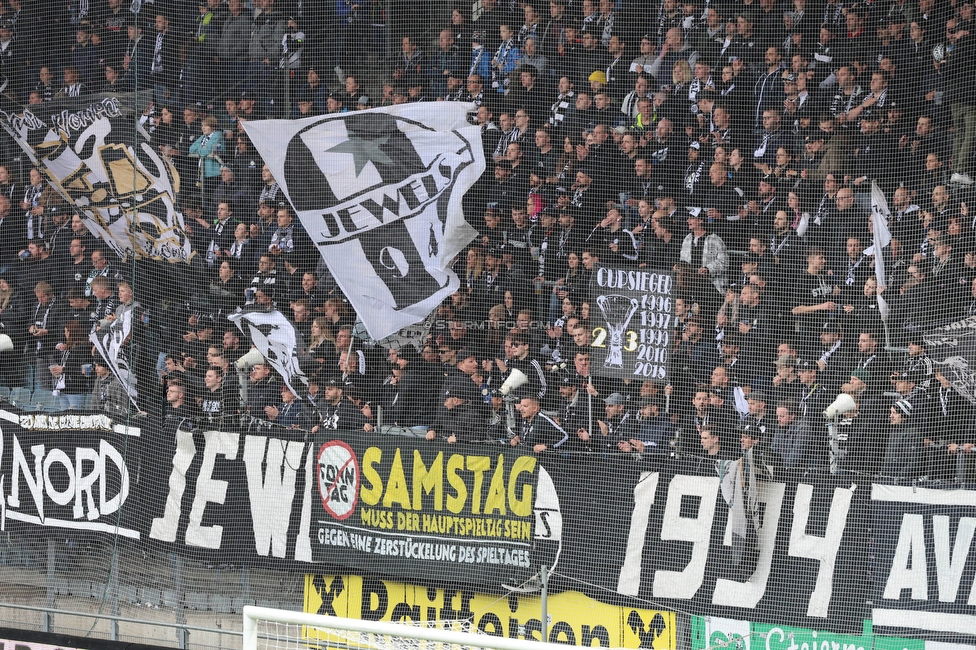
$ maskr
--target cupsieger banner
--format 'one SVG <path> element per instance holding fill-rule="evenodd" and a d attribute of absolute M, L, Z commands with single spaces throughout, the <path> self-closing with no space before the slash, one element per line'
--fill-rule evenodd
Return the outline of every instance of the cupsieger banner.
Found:
<path fill-rule="evenodd" d="M 666 380 L 673 318 L 672 277 L 668 272 L 640 269 L 617 269 L 601 267 L 593 274 L 590 285 L 591 293 L 591 320 L 594 324 L 592 332 L 590 356 L 593 375 L 635 379 Z"/>
<path fill-rule="evenodd" d="M 932 636 L 976 644 L 972 615 L 976 556 L 972 552 L 976 518 L 976 490 L 855 484 L 840 477 L 808 474 L 798 481 L 762 481 L 757 489 L 762 521 L 752 549 L 733 554 L 727 506 L 714 462 L 672 460 L 659 467 L 644 467 L 630 455 L 563 458 L 556 454 L 528 455 L 503 445 L 453 445 L 416 438 L 347 432 L 312 438 L 301 431 L 259 426 L 220 431 L 185 427 L 164 434 L 159 427 L 127 428 L 99 414 L 51 415 L 0 409 L 0 528 L 23 539 L 122 535 L 151 553 L 175 552 L 192 559 L 272 567 L 276 570 L 318 574 L 364 572 L 394 581 L 436 585 L 476 585 L 480 592 L 505 593 L 504 584 L 525 582 L 544 564 L 553 570 L 552 592 L 578 591 L 608 604 L 687 611 L 698 615 L 763 622 L 850 634 L 873 616 L 876 628 L 901 636 Z"/>
<path fill-rule="evenodd" d="M 102 239 L 121 257 L 129 256 L 174 262 L 190 262 L 191 246 L 184 230 L 183 217 L 175 208 L 180 179 L 175 166 L 149 145 L 149 134 L 140 127 L 134 128 L 137 108 L 134 94 L 107 93 L 0 109 L 0 123 L 43 173 L 50 184 L 84 219 L 89 231 Z"/>

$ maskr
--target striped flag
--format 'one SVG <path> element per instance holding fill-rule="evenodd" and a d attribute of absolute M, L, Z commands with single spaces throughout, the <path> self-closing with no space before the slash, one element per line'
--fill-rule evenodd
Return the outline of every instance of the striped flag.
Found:
<path fill-rule="evenodd" d="M 136 387 L 137 379 L 133 371 L 126 347 L 132 331 L 132 309 L 125 309 L 106 327 L 92 330 L 89 336 L 90 340 L 111 371 L 126 392 L 134 407 L 138 410 L 138 391 Z"/>

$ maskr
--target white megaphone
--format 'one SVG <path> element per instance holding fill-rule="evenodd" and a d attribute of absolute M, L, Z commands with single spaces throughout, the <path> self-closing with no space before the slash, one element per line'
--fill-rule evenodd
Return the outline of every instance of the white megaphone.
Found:
<path fill-rule="evenodd" d="M 514 390 L 519 387 L 528 382 L 528 377 L 521 371 L 513 367 L 508 377 L 498 390 L 503 395 L 507 396 Z"/>
<path fill-rule="evenodd" d="M 264 356 L 255 348 L 253 348 L 242 356 L 235 362 L 235 366 L 239 369 L 244 369 L 255 365 L 262 364 L 265 362 Z"/>
<path fill-rule="evenodd" d="M 836 419 L 845 414 L 855 410 L 857 406 L 853 398 L 848 393 L 840 393 L 837 397 L 823 412 L 824 417 L 828 419 Z"/>
<path fill-rule="evenodd" d="M 0 352 L 12 350 L 14 347 L 12 340 L 8 335 L 4 334 L 0 334 Z"/>

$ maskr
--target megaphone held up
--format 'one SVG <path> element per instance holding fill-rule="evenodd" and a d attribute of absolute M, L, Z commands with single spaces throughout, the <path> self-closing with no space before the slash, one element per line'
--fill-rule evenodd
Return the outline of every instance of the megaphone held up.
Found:
<path fill-rule="evenodd" d="M 835 419 L 845 414 L 855 410 L 857 406 L 853 398 L 848 393 L 840 393 L 837 397 L 823 412 L 824 417 L 828 419 Z"/>
<path fill-rule="evenodd" d="M 515 368 L 513 368 L 510 372 L 509 376 L 501 386 L 498 391 L 503 395 L 507 396 L 514 390 L 519 387 L 528 382 L 528 377 L 521 371 Z"/>
<path fill-rule="evenodd" d="M 244 369 L 256 365 L 264 363 L 264 356 L 255 348 L 253 348 L 242 356 L 235 362 L 235 366 L 239 369 Z"/>

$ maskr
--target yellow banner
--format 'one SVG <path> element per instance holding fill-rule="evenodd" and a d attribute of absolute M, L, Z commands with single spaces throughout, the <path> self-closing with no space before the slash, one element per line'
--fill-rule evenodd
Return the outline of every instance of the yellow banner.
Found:
<path fill-rule="evenodd" d="M 306 575 L 304 611 L 357 619 L 392 621 L 471 620 L 483 633 L 538 641 L 542 640 L 541 603 L 538 595 L 511 594 L 507 596 L 482 595 L 466 589 L 448 590 L 391 582 L 369 577 Z M 548 641 L 572 645 L 670 650 L 676 647 L 675 613 L 609 605 L 592 599 L 578 592 L 563 592 L 548 597 L 549 625 Z"/>
<path fill-rule="evenodd" d="M 531 537 L 532 506 L 534 501 L 533 478 L 538 469 L 536 459 L 531 455 L 507 457 L 501 452 L 496 457 L 438 453 L 425 455 L 418 449 L 396 449 L 394 453 L 374 446 L 366 449 L 362 456 L 362 484 L 358 495 L 362 505 L 359 512 L 360 524 L 366 528 L 467 537 L 506 539 L 527 542 Z M 338 481 L 329 474 L 331 468 L 349 460 L 340 456 L 338 461 L 330 460 L 325 463 L 326 481 L 332 486 Z M 356 472 L 348 467 L 345 471 L 354 477 Z"/>

